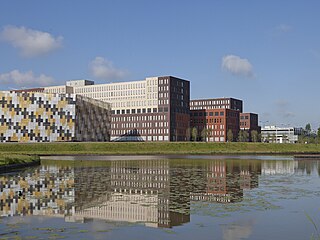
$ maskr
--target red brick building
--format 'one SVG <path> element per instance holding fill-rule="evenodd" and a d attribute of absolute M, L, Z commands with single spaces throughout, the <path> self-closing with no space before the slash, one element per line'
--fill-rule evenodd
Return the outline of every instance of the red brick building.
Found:
<path fill-rule="evenodd" d="M 234 141 L 239 131 L 239 117 L 240 112 L 236 110 L 226 109 L 205 109 L 201 110 L 191 110 L 190 117 L 190 123 L 191 129 L 196 128 L 198 135 L 197 140 L 207 141 L 212 142 L 226 142 L 228 139 L 227 134 L 230 128 L 231 132 L 232 130 Z"/>
<path fill-rule="evenodd" d="M 261 127 L 258 124 L 258 114 L 252 113 L 240 113 L 240 130 L 243 130 L 248 132 L 249 136 L 249 141 L 252 141 L 251 136 L 251 132 L 253 131 L 257 131 L 260 135 L 261 131 Z"/>

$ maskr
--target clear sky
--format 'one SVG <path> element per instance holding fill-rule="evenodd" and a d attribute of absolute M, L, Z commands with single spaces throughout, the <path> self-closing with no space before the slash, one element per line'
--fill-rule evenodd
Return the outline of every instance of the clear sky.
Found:
<path fill-rule="evenodd" d="M 191 98 L 235 97 L 244 100 L 244 111 L 258 113 L 262 125 L 278 125 L 305 126 L 309 121 L 314 129 L 320 126 L 320 109 L 318 105 L 320 88 L 320 1 L 276 0 L 261 1 L 251 0 L 218 1 L 164 0 L 158 1 L 144 0 L 85 0 L 70 1 L 62 0 L 50 1 L 36 0 L 21 1 L 11 0 L 2 0 L 0 4 L 0 89 L 5 90 L 50 85 L 62 85 L 66 80 L 77 79 L 90 79 L 100 83 L 133 80 L 141 80 L 151 76 L 171 75 L 183 78 L 191 81 Z"/>

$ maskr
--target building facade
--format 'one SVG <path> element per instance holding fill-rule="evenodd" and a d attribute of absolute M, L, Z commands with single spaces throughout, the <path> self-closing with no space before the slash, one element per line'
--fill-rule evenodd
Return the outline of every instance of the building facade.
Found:
<path fill-rule="evenodd" d="M 205 109 L 201 110 L 191 110 L 190 114 L 191 118 L 190 123 L 192 131 L 195 131 L 192 129 L 196 129 L 198 135 L 197 140 L 213 142 L 225 142 L 228 140 L 227 135 L 229 130 L 231 130 L 235 140 L 236 136 L 238 135 L 239 129 L 239 111 L 235 110 L 227 109 Z"/>
<path fill-rule="evenodd" d="M 189 127 L 190 117 L 189 111 L 190 91 L 190 82 L 185 80 L 170 76 L 163 77 L 152 77 L 139 81 L 122 82 L 94 85 L 93 81 L 82 80 L 67 81 L 66 86 L 57 86 L 44 88 L 44 92 L 55 93 L 71 93 L 111 103 L 112 113 L 111 141 L 183 141 L 187 140 L 186 131 Z"/>
<path fill-rule="evenodd" d="M 215 98 L 213 99 L 203 99 L 191 100 L 190 103 L 190 110 L 194 110 L 211 109 L 227 109 L 236 110 L 242 113 L 243 109 L 243 104 L 242 100 L 237 99 L 233 98 Z"/>
<path fill-rule="evenodd" d="M 0 92 L 0 142 L 43 142 L 66 141 L 108 141 L 110 138 L 110 122 L 111 114 L 110 105 L 107 103 L 72 94 L 50 94 L 28 91 L 30 92 Z"/>
<path fill-rule="evenodd" d="M 302 134 L 303 132 L 303 128 L 286 127 L 268 126 L 264 126 L 261 130 L 261 137 L 263 142 L 283 143 L 297 143 L 298 141 L 298 136 Z"/>
<path fill-rule="evenodd" d="M 258 139 L 252 139 L 252 131 L 256 131 L 258 134 L 261 134 L 261 128 L 258 124 L 258 114 L 254 113 L 240 113 L 240 130 L 247 131 L 248 133 L 249 139 L 247 140 L 251 141 L 260 140 Z M 259 135 L 257 136 L 259 139 Z"/>
<path fill-rule="evenodd" d="M 238 135 L 239 131 L 239 124 L 240 114 L 243 108 L 242 104 L 242 100 L 231 98 L 219 98 L 215 99 L 210 99 L 190 100 L 190 118 L 191 131 L 196 131 L 198 136 L 197 140 L 213 142 L 224 142 L 228 141 L 228 135 L 229 129 L 232 133 L 232 141 L 234 141 Z"/>

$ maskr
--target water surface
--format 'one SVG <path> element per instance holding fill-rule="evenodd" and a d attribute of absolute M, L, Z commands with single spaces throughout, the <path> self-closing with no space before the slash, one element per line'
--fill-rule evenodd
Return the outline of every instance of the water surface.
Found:
<path fill-rule="evenodd" d="M 75 239 L 244 239 L 302 239 L 319 238 L 317 228 L 320 229 L 320 162 L 316 160 L 296 161 L 289 157 L 272 157 L 258 156 L 254 157 L 234 156 L 209 157 L 187 156 L 183 158 L 177 159 L 170 157 L 149 158 L 144 156 L 142 160 L 135 158 L 99 159 L 100 161 L 82 159 L 69 159 L 69 161 L 44 160 L 39 167 L 29 168 L 22 171 L 0 175 L 0 239 L 58 239 L 62 238 Z"/>

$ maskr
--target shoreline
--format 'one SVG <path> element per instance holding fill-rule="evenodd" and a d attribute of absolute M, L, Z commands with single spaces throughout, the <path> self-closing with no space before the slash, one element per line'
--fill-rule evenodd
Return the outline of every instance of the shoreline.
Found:
<path fill-rule="evenodd" d="M 133 155 L 308 155 L 312 156 L 316 155 L 320 155 L 320 144 L 284 144 L 240 142 L 220 143 L 196 142 L 123 142 L 119 143 L 109 142 L 54 142 L 50 143 L 0 143 L 0 153 L 12 155 L 14 154 L 46 156 L 47 155 Z"/>
<path fill-rule="evenodd" d="M 37 166 L 41 164 L 41 160 L 35 160 L 35 161 L 24 163 L 18 163 L 5 165 L 1 165 L 0 168 L 0 172 L 1 174 L 10 172 L 21 169 L 34 166 Z"/>

